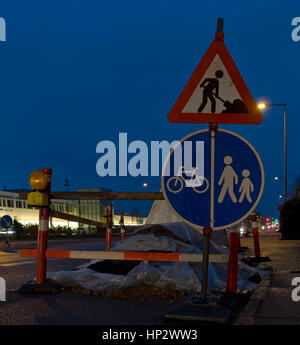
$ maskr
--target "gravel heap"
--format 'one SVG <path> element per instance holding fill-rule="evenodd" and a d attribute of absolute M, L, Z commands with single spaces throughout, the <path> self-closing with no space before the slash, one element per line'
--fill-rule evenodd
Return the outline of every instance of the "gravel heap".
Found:
<path fill-rule="evenodd" d="M 159 287 L 152 285 L 141 285 L 137 286 L 129 287 L 123 289 L 111 290 L 99 292 L 91 291 L 86 289 L 81 286 L 69 287 L 61 287 L 60 290 L 62 291 L 66 291 L 87 296 L 90 295 L 99 296 L 103 296 L 107 298 L 129 299 L 138 300 L 167 300 L 170 302 L 176 301 L 183 298 L 184 296 L 181 292 L 168 289 L 163 289 Z"/>

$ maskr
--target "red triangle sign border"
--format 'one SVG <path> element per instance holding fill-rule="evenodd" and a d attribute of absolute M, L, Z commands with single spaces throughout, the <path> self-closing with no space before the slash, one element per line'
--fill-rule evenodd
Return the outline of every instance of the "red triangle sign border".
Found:
<path fill-rule="evenodd" d="M 173 106 L 168 116 L 168 120 L 173 123 L 209 123 L 232 124 L 257 124 L 261 123 L 263 119 L 262 115 L 255 102 L 232 58 L 223 41 L 224 34 L 219 37 L 217 32 L 215 39 L 211 44 L 198 65 Z M 227 71 L 236 89 L 237 90 L 246 106 L 248 113 L 183 113 L 183 110 L 217 54 L 219 56 Z"/>

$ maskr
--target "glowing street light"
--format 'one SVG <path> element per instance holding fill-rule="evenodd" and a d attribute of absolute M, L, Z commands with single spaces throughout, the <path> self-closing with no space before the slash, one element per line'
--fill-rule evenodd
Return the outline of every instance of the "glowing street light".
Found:
<path fill-rule="evenodd" d="M 154 188 L 154 189 L 161 184 L 153 184 L 145 182 L 143 182 L 142 185 L 145 189 L 146 188 L 150 186 L 153 186 Z"/>
<path fill-rule="evenodd" d="M 263 109 L 266 108 L 266 104 L 264 103 L 259 103 L 258 106 L 259 109 Z"/>

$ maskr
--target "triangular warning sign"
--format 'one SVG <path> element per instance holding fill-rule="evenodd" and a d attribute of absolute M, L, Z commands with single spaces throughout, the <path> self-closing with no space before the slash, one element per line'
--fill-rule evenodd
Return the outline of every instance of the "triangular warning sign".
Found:
<path fill-rule="evenodd" d="M 176 123 L 213 123 L 236 124 L 258 124 L 262 122 L 263 117 L 257 106 L 224 43 L 224 33 L 217 32 L 215 39 L 210 46 L 197 67 L 175 103 L 168 116 L 168 121 Z"/>

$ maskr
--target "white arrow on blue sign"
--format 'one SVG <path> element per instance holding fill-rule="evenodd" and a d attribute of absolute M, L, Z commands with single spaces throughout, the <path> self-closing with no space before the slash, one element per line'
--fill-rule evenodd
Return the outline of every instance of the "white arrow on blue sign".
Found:
<path fill-rule="evenodd" d="M 211 132 L 207 129 L 189 134 L 176 144 L 164 162 L 162 174 L 162 191 L 167 202 L 175 214 L 185 222 L 200 230 L 204 227 L 210 227 L 216 230 L 229 228 L 239 223 L 254 211 L 262 195 L 264 184 L 264 169 L 259 155 L 248 141 L 239 135 L 230 131 L 221 129 L 215 132 Z"/>

